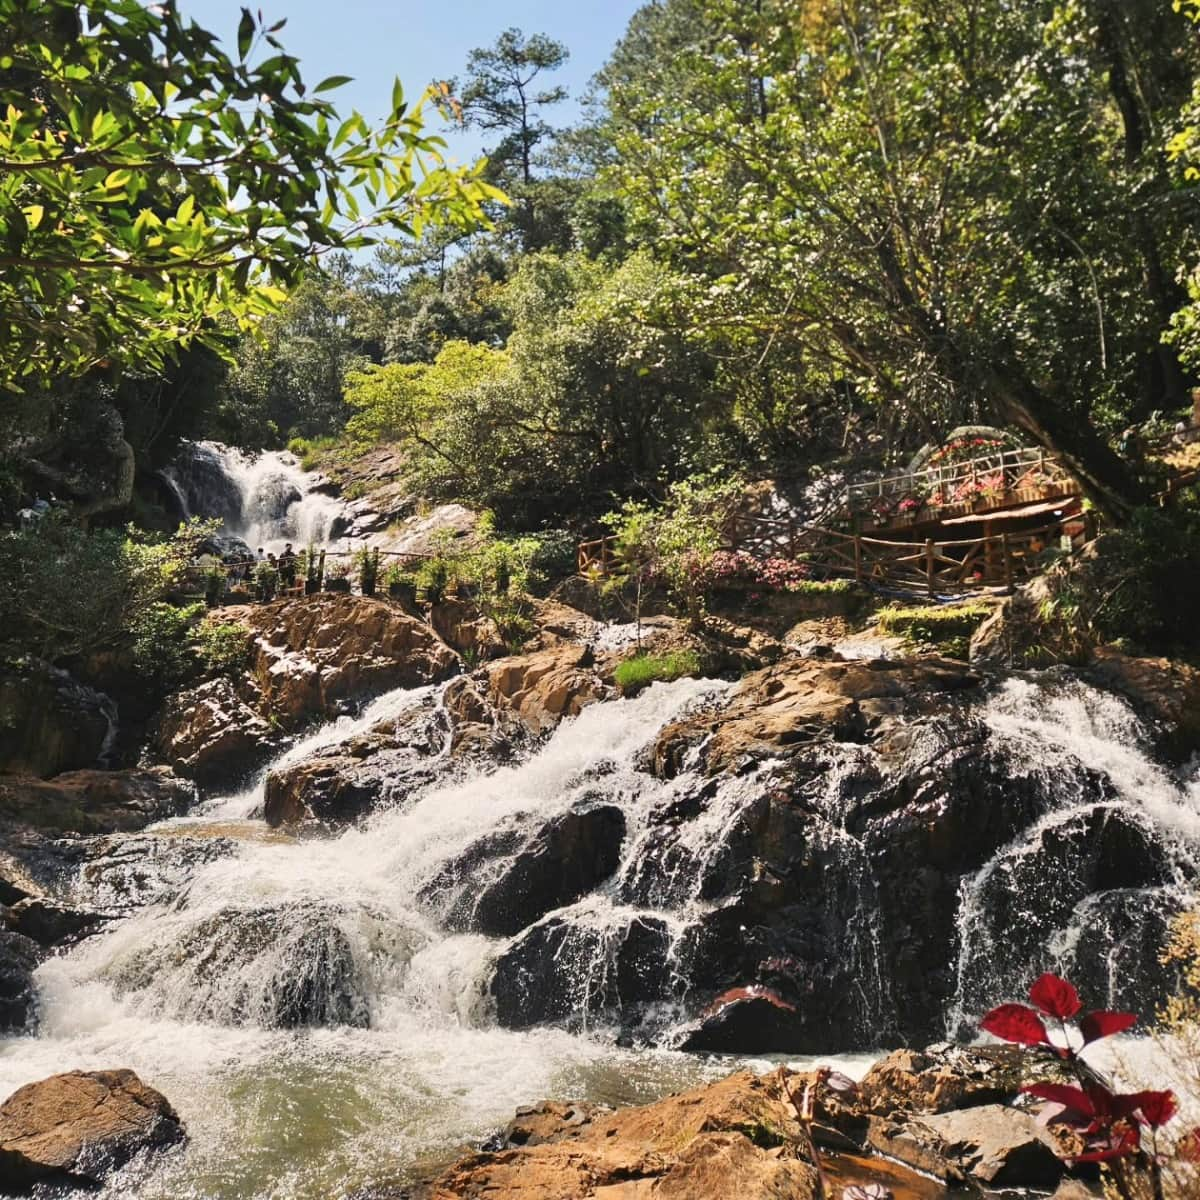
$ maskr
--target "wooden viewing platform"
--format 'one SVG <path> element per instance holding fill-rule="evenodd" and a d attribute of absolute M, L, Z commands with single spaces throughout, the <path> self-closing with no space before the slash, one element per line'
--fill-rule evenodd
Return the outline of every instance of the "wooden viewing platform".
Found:
<path fill-rule="evenodd" d="M 861 583 L 923 588 L 930 596 L 998 585 L 1010 586 L 1043 570 L 1047 548 L 1075 547 L 1094 536 L 1093 518 L 1083 512 L 1080 486 L 1055 457 L 1037 449 L 996 450 L 971 459 L 849 484 L 841 516 L 846 528 L 811 525 L 794 519 L 742 513 L 734 517 L 726 528 L 722 549 L 746 552 L 759 559 L 778 558 L 809 563 L 817 577 L 851 578 Z M 580 544 L 577 567 L 581 575 L 609 575 L 618 558 L 615 538 L 609 536 Z"/>

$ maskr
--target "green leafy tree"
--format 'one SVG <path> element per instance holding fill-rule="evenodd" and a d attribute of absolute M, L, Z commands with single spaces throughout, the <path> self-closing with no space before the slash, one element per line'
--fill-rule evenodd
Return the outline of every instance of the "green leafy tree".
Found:
<path fill-rule="evenodd" d="M 702 0 L 707 41 L 676 52 L 671 79 L 683 71 L 687 83 L 666 90 L 634 79 L 613 90 L 614 182 L 629 197 L 638 232 L 690 278 L 690 327 L 716 349 L 733 346 L 743 363 L 782 361 L 812 396 L 847 391 L 872 405 L 896 435 L 921 440 L 984 414 L 1013 424 L 1069 461 L 1099 506 L 1123 520 L 1142 494 L 1132 471 L 1108 447 L 1106 435 L 1136 407 L 1162 332 L 1163 306 L 1151 281 L 1151 250 L 1171 273 L 1193 220 L 1187 198 L 1156 195 L 1150 159 L 1163 148 L 1148 135 L 1135 155 L 1112 83 L 1113 60 L 1101 43 L 1098 6 L 965 0 L 935 5 L 924 0 L 846 5 L 774 0 L 751 6 L 728 0 Z M 1121 60 L 1161 79 L 1163 55 L 1121 27 Z M 1174 55 L 1188 62 L 1193 53 L 1177 18 L 1159 26 Z"/>
<path fill-rule="evenodd" d="M 7 654 L 33 653 L 52 662 L 104 650 L 133 646 L 143 665 L 151 663 L 164 640 L 173 643 L 187 620 L 161 607 L 180 588 L 199 544 L 213 527 L 197 521 L 181 527 L 171 538 L 156 538 L 132 529 L 87 532 L 60 509 L 25 530 L 0 536 L 0 645 Z"/>
<path fill-rule="evenodd" d="M 244 8 L 234 56 L 223 51 L 212 34 L 180 14 L 173 0 L 147 7 L 134 0 L 0 0 L 0 386 L 10 389 L 40 385 L 59 373 L 80 373 L 105 360 L 158 368 L 178 345 L 194 339 L 223 343 L 215 318 L 229 313 L 244 329 L 271 308 L 315 252 L 362 247 L 389 233 L 416 234 L 430 222 L 472 226 L 483 219 L 483 203 L 499 196 L 476 172 L 450 170 L 441 163 L 442 141 L 423 132 L 421 104 L 408 107 L 397 83 L 389 118 L 375 130 L 356 112 L 343 120 L 324 94 L 346 80 L 338 76 L 305 86 L 295 57 L 286 53 L 275 36 L 283 22 L 268 27 Z"/>

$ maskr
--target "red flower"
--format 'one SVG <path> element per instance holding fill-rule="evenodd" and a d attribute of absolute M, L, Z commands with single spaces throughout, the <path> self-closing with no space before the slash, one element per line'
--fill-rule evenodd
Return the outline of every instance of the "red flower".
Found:
<path fill-rule="evenodd" d="M 1133 1026 L 1137 1020 L 1136 1014 L 1102 1010 L 1086 1014 L 1079 1022 L 1079 1027 L 1086 1045 L 1105 1037 L 1121 1033 Z"/>
<path fill-rule="evenodd" d="M 1004 1004 L 993 1009 L 985 1015 L 981 1022 L 982 1029 L 1006 1041 L 1027 1045 L 1052 1045 L 1042 1019 L 1031 1009 L 1021 1004 Z"/>
<path fill-rule="evenodd" d="M 1160 1128 L 1173 1118 L 1178 1110 L 1177 1099 L 1171 1090 L 1163 1091 L 1144 1091 L 1121 1098 L 1131 1102 L 1145 1124 L 1155 1129 Z"/>
<path fill-rule="evenodd" d="M 1031 987 L 1029 997 L 1033 1004 L 1044 1014 L 1064 1020 L 1075 1016 L 1080 1010 L 1082 1006 L 1077 990 L 1071 983 L 1051 973 L 1044 973 Z"/>

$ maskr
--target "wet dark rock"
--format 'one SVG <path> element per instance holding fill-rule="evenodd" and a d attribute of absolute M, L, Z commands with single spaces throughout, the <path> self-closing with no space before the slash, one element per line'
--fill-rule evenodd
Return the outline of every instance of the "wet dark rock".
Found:
<path fill-rule="evenodd" d="M 357 924 L 376 939 L 378 952 L 389 955 L 403 949 L 387 945 L 384 925 L 365 911 L 305 900 L 275 907 L 243 908 L 230 907 L 169 932 L 165 926 L 161 943 L 144 948 L 109 969 L 117 992 L 155 990 L 168 976 L 171 1011 L 181 1019 L 212 1021 L 223 1024 L 255 1024 L 265 1028 L 292 1028 L 308 1026 L 369 1026 L 370 1020 L 368 993 L 347 928 Z"/>
<path fill-rule="evenodd" d="M 70 945 L 98 929 L 105 920 L 104 915 L 91 910 L 77 908 L 46 897 L 31 897 L 20 901 L 8 910 L 8 927 L 45 948 Z"/>
<path fill-rule="evenodd" d="M 25 1031 L 33 1021 L 36 1007 L 36 990 L 32 976 L 41 959 L 41 952 L 33 941 L 19 933 L 0 929 L 0 1032 L 10 1033 Z"/>
<path fill-rule="evenodd" d="M 128 1070 L 103 1070 L 61 1074 L 21 1087 L 0 1105 L 0 1177 L 7 1188 L 23 1193 L 40 1186 L 79 1188 L 93 1188 L 139 1153 L 168 1147 L 184 1140 L 185 1130 L 167 1099 Z"/>
<path fill-rule="evenodd" d="M 541 1023 L 559 1022 L 607 1011 L 630 1010 L 665 999 L 670 991 L 668 955 L 670 940 L 665 923 L 654 918 L 637 917 L 604 925 L 563 917 L 551 917 L 527 930 L 498 959 L 490 988 L 501 1024 L 509 1028 L 524 1028 Z"/>
<path fill-rule="evenodd" d="M 32 660 L 0 670 L 0 772 L 46 777 L 97 765 L 114 733 L 117 719 L 116 707 L 110 698 L 76 681 L 66 672 Z"/>
<path fill-rule="evenodd" d="M 64 869 L 73 873 L 71 895 L 75 901 L 104 912 L 126 914 L 148 904 L 170 900 L 177 895 L 201 866 L 238 853 L 238 842 L 224 837 L 166 836 L 148 833 L 137 835 L 90 839 L 74 843 L 57 842 L 52 847 Z"/>
<path fill-rule="evenodd" d="M 732 989 L 716 999 L 696 1026 L 688 1032 L 679 1045 L 684 1050 L 724 1053 L 729 1052 L 753 1053 L 774 1051 L 787 1045 L 795 1024 L 793 1019 L 795 1008 L 782 999 L 773 991 L 760 985 Z"/>
<path fill-rule="evenodd" d="M 571 811 L 550 821 L 508 860 L 501 870 L 477 895 L 468 927 L 497 937 L 513 935 L 552 911 L 575 902 L 613 874 L 619 863 L 626 822 L 622 810 L 610 804 L 580 811 Z"/>

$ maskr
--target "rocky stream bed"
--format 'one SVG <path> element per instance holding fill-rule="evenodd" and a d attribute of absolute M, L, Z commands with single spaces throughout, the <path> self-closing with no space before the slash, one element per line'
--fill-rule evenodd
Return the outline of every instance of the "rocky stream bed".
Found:
<path fill-rule="evenodd" d="M 182 1147 L 124 1164 L 106 1185 L 109 1195 L 311 1197 L 421 1193 L 446 1196 L 714 1196 L 733 1170 L 742 1196 L 810 1195 L 810 1167 L 793 1153 L 789 1092 L 769 1060 L 842 1056 L 862 1070 L 885 1049 L 974 1037 L 977 1015 L 1049 968 L 1071 976 L 1093 1004 L 1149 1010 L 1175 986 L 1158 952 L 1169 919 L 1193 902 L 1200 837 L 1196 790 L 1170 705 L 1190 707 L 1188 678 L 1140 660 L 1107 659 L 1103 675 L 1013 673 L 934 658 L 862 658 L 718 623 L 702 637 L 665 618 L 650 623 L 652 644 L 695 648 L 710 678 L 655 685 L 635 698 L 618 697 L 611 676 L 632 635 L 558 603 L 535 602 L 536 638 L 520 655 L 478 660 L 488 632 L 468 602 L 452 601 L 426 614 L 364 597 L 322 596 L 230 612 L 256 631 L 252 669 L 175 696 L 158 718 L 146 764 L 113 772 L 96 767 L 110 733 L 102 703 L 46 676 L 24 727 L 28 739 L 56 749 L 53 763 L 9 752 L 1 781 L 0 1093 L 67 1071 L 129 1068 L 163 1095 L 190 1135 Z M 852 1111 L 829 1113 L 828 1136 L 847 1179 L 907 1170 L 891 1189 L 918 1195 L 957 1185 L 1056 1187 L 1043 1146 L 1021 1151 L 1022 1176 L 987 1138 L 1008 1136 L 1018 1118 L 1001 1060 L 942 1051 L 876 1068 Z M 490 1152 L 447 1168 L 465 1142 L 487 1138 L 518 1106 L 550 1096 L 579 1102 L 570 1112 L 548 1109 L 538 1135 L 509 1131 Z M 760 1071 L 645 1110 L 600 1111 L 590 1105 L 642 1103 L 717 1079 L 748 1060 Z M 31 1129 L 14 1126 L 0 1109 L 0 1158 Z M 884 1095 L 880 1072 L 903 1071 L 917 1080 Z M 922 1073 L 976 1081 L 934 1086 Z"/>

